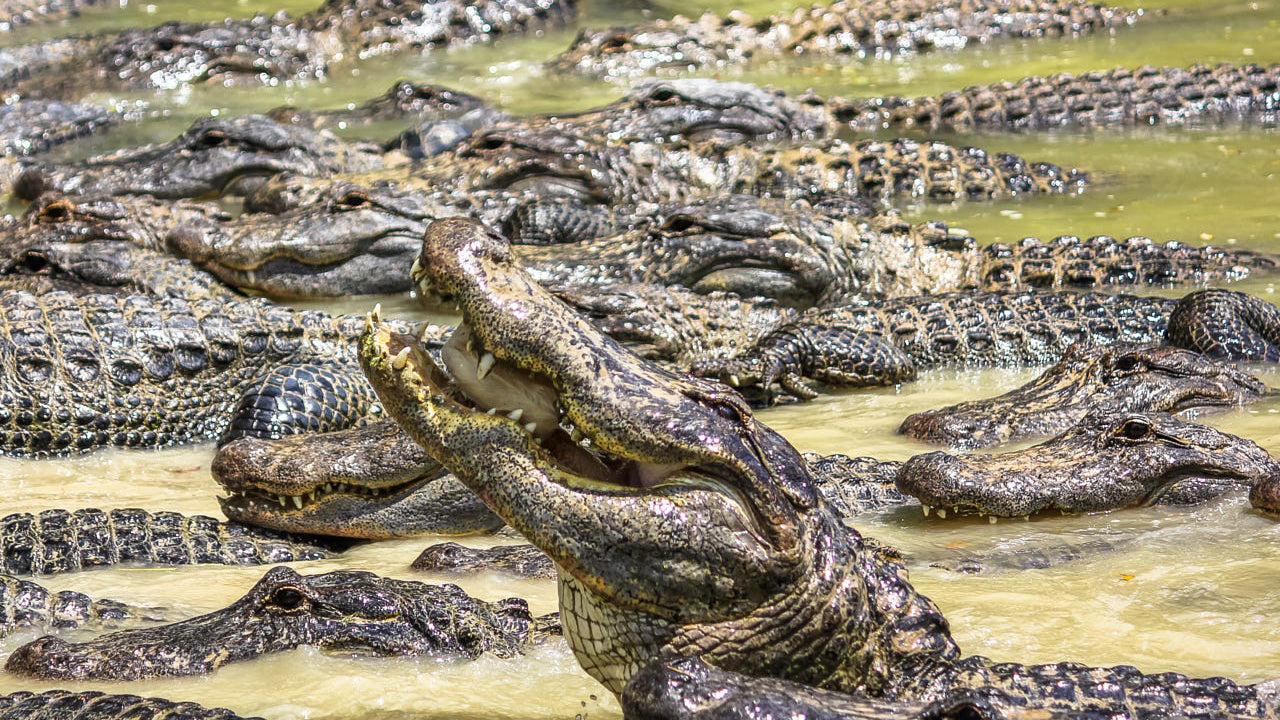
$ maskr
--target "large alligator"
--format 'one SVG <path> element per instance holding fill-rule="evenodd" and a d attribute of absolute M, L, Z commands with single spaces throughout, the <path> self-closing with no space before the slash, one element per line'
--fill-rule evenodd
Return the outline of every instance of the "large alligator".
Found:
<path fill-rule="evenodd" d="M 108 599 L 93 599 L 82 593 L 70 590 L 52 591 L 34 582 L 0 573 L 0 636 L 7 635 L 17 629 L 34 626 L 49 629 L 60 629 L 87 626 L 109 626 L 132 620 L 162 620 L 165 613 L 157 608 L 144 608 Z"/>
<path fill-rule="evenodd" d="M 434 223 L 415 275 L 457 298 L 478 352 L 494 355 L 496 377 L 545 388 L 531 414 L 549 413 L 583 438 L 567 445 L 501 414 L 486 413 L 499 387 L 475 378 L 470 366 L 447 358 L 442 369 L 411 335 L 399 334 L 375 317 L 361 342 L 361 361 L 389 413 L 429 452 L 558 565 L 562 629 L 584 670 L 626 701 L 630 680 L 643 670 L 674 677 L 667 663 L 694 656 L 722 671 L 880 699 L 931 703 L 963 690 L 984 690 L 1010 712 L 1050 710 L 1100 712 L 1148 717 L 1276 717 L 1280 704 L 1264 686 L 1242 686 L 1222 678 L 1197 680 L 1173 673 L 1146 675 L 1131 667 L 1093 668 L 1075 663 L 1030 666 L 962 655 L 936 605 L 909 585 L 900 562 L 853 531 L 814 489 L 805 460 L 784 439 L 757 421 L 739 396 L 707 381 L 664 371 L 625 351 L 521 274 L 502 238 L 462 219 Z M 751 686 L 764 697 L 775 697 L 775 681 Z"/>
<path fill-rule="evenodd" d="M 0 696 L 0 720 L 263 720 L 256 717 L 243 717 L 226 708 L 207 708 L 191 702 L 176 702 L 163 699 L 124 694 L 109 694 L 98 691 L 49 690 L 37 693 L 22 691 Z"/>
<path fill-rule="evenodd" d="M 695 364 L 694 372 L 721 378 L 733 386 L 763 392 L 766 398 L 777 398 L 779 389 L 801 399 L 818 395 L 810 380 L 841 386 L 891 384 L 914 379 L 919 370 L 944 365 L 1008 365 L 1054 362 L 1074 343 L 1088 337 L 1104 344 L 1123 342 L 1170 345 L 1200 351 L 1212 359 L 1280 362 L 1280 309 L 1258 298 L 1228 290 L 1208 289 L 1178 299 L 1087 293 L 1038 293 L 1006 294 L 964 293 L 892 300 L 873 306 L 852 305 L 808 310 L 796 320 L 767 334 L 739 356 Z"/>
<path fill-rule="evenodd" d="M 1118 344 L 1108 346 L 1086 341 L 1070 346 L 1060 360 L 1027 384 L 994 398 L 963 402 L 949 407 L 914 414 L 905 419 L 897 431 L 912 438 L 959 448 L 981 448 L 1030 437 L 1054 435 L 1067 429 L 1093 408 L 1108 407 L 1121 412 L 1160 411 L 1175 413 L 1190 409 L 1238 406 L 1258 400 L 1269 392 L 1264 382 L 1227 364 L 1215 362 L 1193 351 L 1165 346 Z"/>
<path fill-rule="evenodd" d="M 1163 125 L 1217 125 L 1230 122 L 1271 125 L 1280 119 L 1280 66 L 1218 64 L 1212 68 L 1198 63 L 1187 68 L 1149 67 L 1028 78 L 985 86 L 975 86 L 937 96 L 912 98 L 890 97 L 830 101 L 833 115 L 851 128 L 861 131 L 916 128 L 932 131 L 1035 131 L 1062 128 L 1105 128 Z"/>
<path fill-rule="evenodd" d="M 1038 287 L 1102 287 L 1116 285 L 1180 285 L 1233 280 L 1273 271 L 1280 261 L 1266 253 L 1130 239 L 1064 237 L 978 247 L 976 242 L 938 222 L 910 225 L 893 212 L 870 216 L 872 210 L 854 198 L 835 196 L 814 203 L 741 195 L 724 195 L 688 203 L 673 203 L 633 211 L 635 228 L 579 242 L 515 247 L 524 265 L 542 285 L 559 288 L 626 283 L 679 284 L 699 291 L 726 290 L 745 297 L 764 296 L 801 308 L 861 297 L 899 297 L 967 289 L 1010 291 Z M 237 288 L 275 297 L 342 295 L 408 291 L 411 283 L 401 270 L 411 264 L 427 222 L 460 213 L 434 201 L 433 197 L 339 183 L 327 188 L 316 201 L 278 214 L 249 214 L 225 223 L 184 222 L 167 235 L 167 247 Z M 514 243 L 525 239 L 508 233 Z"/>
<path fill-rule="evenodd" d="M 508 658 L 561 631 L 556 615 L 533 618 L 524 599 L 512 597 L 490 603 L 471 597 L 455 585 L 435 585 L 380 577 L 372 573 L 345 570 L 304 577 L 289 567 L 271 568 L 245 596 L 223 609 L 174 624 L 113 632 L 82 643 L 69 643 L 54 636 L 45 636 L 16 649 L 4 664 L 7 671 L 25 676 L 56 680 L 136 680 L 145 678 L 207 674 L 226 664 L 307 646 L 338 652 L 385 656 L 419 655 L 446 658 L 474 659 L 485 653 Z"/>
<path fill-rule="evenodd" d="M 552 70 L 610 77 L 636 75 L 661 70 L 721 67 L 790 54 L 829 56 L 880 57 L 940 49 L 955 49 L 1004 37 L 1048 37 L 1075 35 L 1123 27 L 1135 21 L 1142 13 L 1075 0 L 924 0 L 857 2 L 844 0 L 758 18 L 737 10 L 722 18 L 708 13 L 697 19 L 680 16 L 634 27 L 583 30 L 569 49 L 549 64 Z"/>
<path fill-rule="evenodd" d="M 24 97 L 79 98 L 90 92 L 128 89 L 145 90 L 172 90 L 199 83 L 236 84 L 273 84 L 323 79 L 339 61 L 486 41 L 499 36 L 510 36 L 562 26 L 577 14 L 573 0 L 415 0 L 387 5 L 371 0 L 327 0 L 317 9 L 298 17 L 258 15 L 250 19 L 205 23 L 171 22 L 158 26 L 23 46 L 29 67 L 10 73 L 3 87 Z"/>
<path fill-rule="evenodd" d="M 186 516 L 172 512 L 153 513 L 139 509 L 82 509 L 74 511 L 47 510 L 38 514 L 20 513 L 0 517 L 0 573 L 23 575 L 44 575 L 130 563 L 171 566 L 196 564 L 251 565 L 322 559 L 333 555 L 333 544 L 320 545 L 316 539 L 306 540 L 272 531 L 218 520 L 204 516 Z"/>
<path fill-rule="evenodd" d="M 344 142 L 328 131 L 316 131 L 297 125 L 282 124 L 260 114 L 229 118 L 202 118 L 169 143 L 142 146 L 57 165 L 41 164 L 28 166 L 14 182 L 13 194 L 29 201 L 48 191 L 82 195 L 146 194 L 163 198 L 190 198 L 248 193 L 267 177 L 284 171 L 320 177 L 342 172 L 365 172 L 384 166 L 380 147 Z"/>

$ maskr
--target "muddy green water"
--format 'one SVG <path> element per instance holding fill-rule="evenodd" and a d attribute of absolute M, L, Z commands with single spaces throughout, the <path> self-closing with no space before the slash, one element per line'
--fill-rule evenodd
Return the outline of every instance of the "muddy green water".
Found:
<path fill-rule="evenodd" d="M 866 518 L 858 526 L 922 559 L 1101 537 L 1128 542 L 1123 550 L 1052 569 L 968 577 L 913 562 L 913 582 L 942 606 L 964 651 L 1012 661 L 1043 662 L 1065 659 L 1260 681 L 1280 675 L 1280 526 L 1251 512 L 1242 494 L 1189 510 L 1152 509 L 993 524 L 925 519 L 915 507 Z M 1065 234 L 1132 234 L 1280 251 L 1276 201 L 1280 168 L 1280 135 L 1266 128 L 966 138 L 961 142 L 1089 169 L 1097 182 L 1086 196 L 911 210 L 917 218 L 943 219 L 987 241 Z M 552 644 L 524 658 L 466 663 L 341 657 L 302 650 L 225 668 L 209 677 L 93 687 L 199 701 L 269 718 L 543 717 L 618 717 L 614 699 L 581 672 L 563 644 Z M 1280 3 L 1162 0 L 1151 18 L 1113 37 L 994 44 L 966 51 L 887 62 L 775 61 L 719 75 L 832 94 L 920 94 L 1034 74 L 1153 64 L 1280 61 Z M 622 86 L 546 76 L 538 64 L 568 44 L 572 30 L 542 37 L 342 68 L 330 82 L 302 87 L 239 89 L 211 88 L 141 99 L 170 116 L 105 138 L 100 147 L 168 137 L 205 112 L 248 112 L 286 103 L 327 108 L 361 100 L 404 76 L 473 91 L 512 111 L 556 111 L 587 107 L 612 100 Z M 209 470 L 210 446 L 154 452 L 108 452 L 57 462 L 0 461 L 5 513 L 56 507 L 140 507 L 218 514 Z M 894 427 L 908 413 L 1008 389 L 1033 376 L 1033 371 L 935 371 L 913 385 L 826 397 L 810 405 L 766 411 L 761 416 L 803 449 L 902 459 L 928 448 L 894 436 Z M 49 578 L 48 585 L 196 613 L 215 609 L 240 596 L 262 574 L 262 569 L 120 569 Z M 250 15 L 258 4 L 238 0 L 136 4 L 89 14 L 66 27 L 30 30 L 5 42 L 108 27 Z M 407 565 L 427 539 L 363 546 L 338 559 L 305 567 L 308 572 L 354 567 L 408 577 Z M 1279 403 L 1204 418 L 1280 453 Z M 459 583 L 482 598 L 523 595 L 539 613 L 556 608 L 553 584 L 478 576 Z M 585 21 L 615 23 L 643 13 L 596 4 L 586 9 Z M 0 691 L 48 686 L 0 675 Z M 1259 279 L 1243 286 L 1269 299 L 1275 285 Z M 413 304 L 392 298 L 387 311 L 412 316 Z M 32 638 L 22 632 L 2 641 L 0 652 Z M 371 301 L 361 300 L 333 306 L 363 310 Z M 288 0 L 283 9 L 306 10 L 305 0 Z M 766 13 L 773 5 L 756 1 L 747 9 Z M 737 5 L 726 0 L 707 7 L 722 11 Z"/>

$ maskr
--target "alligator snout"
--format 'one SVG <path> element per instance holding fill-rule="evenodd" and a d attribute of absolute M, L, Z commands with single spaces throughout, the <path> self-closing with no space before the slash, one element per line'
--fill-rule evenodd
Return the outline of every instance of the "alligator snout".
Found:
<path fill-rule="evenodd" d="M 17 649 L 10 655 L 5 665 L 6 671 L 23 676 L 56 679 L 76 679 L 84 676 L 81 664 L 72 652 L 72 645 L 55 636 L 44 636 Z"/>

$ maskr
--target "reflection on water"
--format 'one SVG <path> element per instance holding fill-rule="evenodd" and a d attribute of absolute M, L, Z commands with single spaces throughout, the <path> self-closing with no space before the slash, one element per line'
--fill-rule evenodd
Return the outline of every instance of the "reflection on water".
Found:
<path fill-rule="evenodd" d="M 1089 516 L 998 523 L 926 520 L 915 505 L 860 520 L 859 529 L 898 545 L 913 558 L 914 583 L 940 603 L 965 651 L 1013 661 L 1044 662 L 1066 659 L 1257 681 L 1280 673 L 1280 526 L 1251 512 L 1242 494 L 1190 510 L 1147 509 Z M 1156 129 L 1115 134 L 945 139 L 1089 169 L 1097 184 L 1086 196 L 914 210 L 914 217 L 942 219 L 988 242 L 1035 236 L 1106 234 L 1231 243 L 1254 249 L 1280 251 L 1275 201 L 1280 170 L 1280 135 L 1267 129 L 1168 132 Z M 213 676 L 96 687 L 199 701 L 273 718 L 452 716 L 515 717 L 618 716 L 614 700 L 581 672 L 562 643 L 554 643 L 524 658 L 463 663 L 336 657 L 304 649 L 224 669 Z M 1113 37 L 994 44 L 969 51 L 884 62 L 774 61 L 720 75 L 833 94 L 921 94 L 1039 73 L 1124 66 L 1280 60 L 1280 4 L 1274 1 L 1201 3 L 1194 0 L 1166 0 L 1151 5 L 1167 11 Z M 342 68 L 330 82 L 297 88 L 201 88 L 183 95 L 143 98 L 170 115 L 97 141 L 101 148 L 142 139 L 165 139 L 207 111 L 246 112 L 284 104 L 333 107 L 361 100 L 403 75 L 475 92 L 514 112 L 578 109 L 614 99 L 619 86 L 543 75 L 537 63 L 568 45 L 572 29 L 538 38 Z M 212 449 L 205 446 L 157 452 L 108 452 L 56 462 L 0 461 L 5 513 L 61 508 L 130 506 L 218 514 L 208 467 Z M 896 424 L 909 413 L 1007 390 L 1033 376 L 1033 371 L 977 370 L 932 372 L 914 385 L 844 394 L 761 414 L 802 449 L 901 459 L 929 448 L 894 435 Z M 261 576 L 261 568 L 116 569 L 49 578 L 47 585 L 171 608 L 176 615 L 209 611 L 238 597 Z M 1115 542 L 1119 549 L 1053 569 L 973 576 L 930 567 L 926 560 L 1100 538 Z M 219 0 L 200 3 L 130 4 L 126 9 L 90 13 L 64 28 L 26 31 L 21 38 L 180 19 L 251 15 L 255 3 Z M 338 559 L 307 565 L 306 573 L 348 567 L 412 577 L 406 567 L 427 540 L 359 546 Z M 1205 417 L 1207 421 L 1280 452 L 1279 402 L 1271 401 L 1249 409 Z M 555 610 L 553 584 L 477 576 L 458 583 L 487 600 L 515 594 L 528 598 L 536 613 Z M 596 23 L 639 17 L 639 11 L 589 7 L 586 16 Z M 415 316 L 412 302 L 384 298 L 387 314 Z M 372 299 L 325 304 L 326 308 L 363 312 Z M 1242 286 L 1269 299 L 1275 286 L 1263 278 Z M 0 675 L 0 690 L 46 686 Z M 32 638 L 21 632 L 3 641 L 2 651 Z M 763 14 L 772 3 L 755 0 L 746 8 Z M 303 12 L 309 3 L 297 0 L 286 9 Z M 740 6 L 721 0 L 715 10 Z"/>

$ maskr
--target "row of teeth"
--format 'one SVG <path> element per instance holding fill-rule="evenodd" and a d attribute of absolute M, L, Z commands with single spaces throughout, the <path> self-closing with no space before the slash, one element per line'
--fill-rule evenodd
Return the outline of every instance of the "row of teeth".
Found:
<path fill-rule="evenodd" d="M 484 380 L 496 364 L 496 357 L 490 352 L 486 351 L 481 354 L 477 364 L 477 380 Z M 591 441 L 571 423 L 566 420 L 562 426 L 574 442 L 585 448 L 591 447 Z M 406 367 L 411 350 L 410 346 L 405 346 L 390 360 L 394 370 L 401 370 Z M 371 332 L 375 325 L 381 322 L 381 304 L 377 303 L 372 311 L 366 314 L 366 331 Z M 420 339 L 424 342 L 438 334 L 440 327 L 433 325 L 427 325 L 421 330 Z M 503 414 L 510 419 L 517 422 L 523 418 L 524 408 L 518 408 Z M 532 421 L 523 425 L 524 430 L 532 435 L 536 430 L 538 425 Z M 478 350 L 474 337 L 467 341 L 467 351 L 474 353 Z M 497 416 L 496 408 L 489 408 L 485 414 Z"/>
<path fill-rule="evenodd" d="M 986 515 L 986 513 L 979 511 L 979 517 L 986 516 L 988 520 L 989 524 L 997 524 L 999 518 L 995 515 Z M 938 507 L 935 512 L 939 518 L 943 519 L 947 518 L 948 508 Z M 924 516 L 928 517 L 935 508 L 925 504 L 921 504 Z M 952 507 L 949 511 L 956 515 L 960 514 L 960 507 Z M 1020 517 L 1024 521 L 1029 521 L 1029 515 Z"/>
<path fill-rule="evenodd" d="M 272 503 L 278 504 L 282 508 L 287 508 L 291 504 L 297 509 L 302 509 L 304 505 L 314 502 L 317 498 L 336 493 L 341 493 L 376 498 L 392 494 L 398 489 L 393 487 L 381 488 L 350 484 L 339 482 L 329 482 L 301 495 L 285 495 L 255 491 L 251 492 L 239 491 L 230 491 L 230 498 L 244 497 L 250 505 L 257 502 Z"/>

